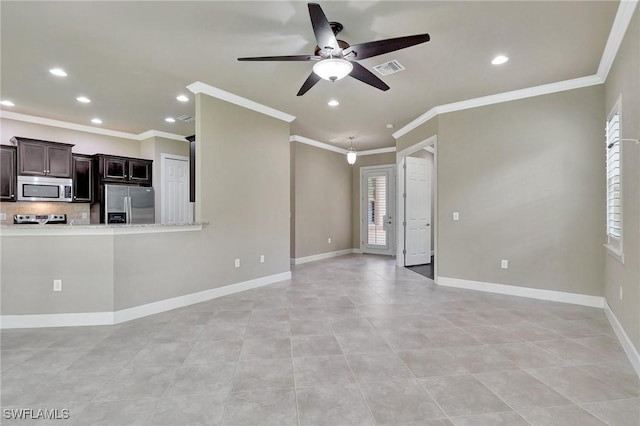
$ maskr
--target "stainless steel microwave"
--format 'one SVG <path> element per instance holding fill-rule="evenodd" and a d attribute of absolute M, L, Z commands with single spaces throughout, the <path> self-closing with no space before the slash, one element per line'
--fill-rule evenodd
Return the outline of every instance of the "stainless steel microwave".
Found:
<path fill-rule="evenodd" d="M 18 192 L 17 201 L 43 201 L 72 202 L 72 179 L 66 178 L 56 178 L 32 176 L 17 176 Z"/>

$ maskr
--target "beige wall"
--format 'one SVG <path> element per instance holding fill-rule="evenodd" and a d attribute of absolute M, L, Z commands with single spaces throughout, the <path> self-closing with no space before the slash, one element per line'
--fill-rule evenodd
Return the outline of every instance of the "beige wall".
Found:
<path fill-rule="evenodd" d="M 352 247 L 358 249 L 361 247 L 360 234 L 360 169 L 364 167 L 382 165 L 396 165 L 396 154 L 392 152 L 388 153 L 378 154 L 362 156 L 358 156 L 356 162 L 351 168 L 351 183 L 352 187 L 351 208 L 353 213 L 351 218 L 352 224 Z"/>
<path fill-rule="evenodd" d="M 298 258 L 351 248 L 352 222 L 351 201 L 352 197 L 351 176 L 351 167 L 347 163 L 345 155 L 296 142 L 291 142 L 292 152 L 295 156 L 294 175 L 294 194 L 295 210 L 293 211 L 295 240 L 293 257 Z M 332 243 L 327 243 L 330 237 Z"/>
<path fill-rule="evenodd" d="M 72 153 L 86 154 L 90 155 L 100 153 L 133 157 L 140 157 L 140 145 L 139 141 L 102 135 L 26 122 L 1 118 L 0 123 L 1 144 L 9 145 L 11 137 L 18 136 L 51 141 L 54 142 L 67 143 L 76 145 L 72 148 Z"/>
<path fill-rule="evenodd" d="M 438 276 L 599 296 L 603 295 L 603 273 L 602 244 L 604 240 L 604 169 L 602 145 L 602 106 L 604 102 L 604 87 L 597 86 L 456 112 L 438 116 L 438 144 L 438 252 L 436 257 Z M 403 149 L 432 135 L 433 127 L 425 130 L 418 127 L 419 136 L 405 135 Z M 509 270 L 500 269 L 500 259 L 509 259 Z M 454 223 L 450 217 L 454 211 L 460 212 L 460 220 Z"/>
<path fill-rule="evenodd" d="M 290 198 L 289 123 L 199 93 L 196 97 L 196 156 L 197 220 L 211 224 L 203 230 L 203 287 L 212 288 L 283 272 L 290 271 L 289 230 Z M 234 268 L 235 258 L 241 258 L 241 268 Z M 265 263 L 259 263 L 259 257 L 262 253 L 266 256 Z"/>
<path fill-rule="evenodd" d="M 638 351 L 640 351 L 640 180 L 640 146 L 630 141 L 622 141 L 622 175 L 623 239 L 624 265 L 608 254 L 603 255 L 605 259 L 605 296 L 609 305 Z M 621 138 L 640 139 L 640 8 L 636 8 L 635 13 L 605 84 L 606 103 L 600 121 L 601 128 L 620 95 L 622 100 L 621 111 Z M 619 299 L 619 290 L 622 286 L 624 299 Z M 603 174 L 600 185 L 606 185 Z M 604 148 L 601 147 L 602 158 L 604 158 Z"/>
<path fill-rule="evenodd" d="M 114 304 L 113 281 L 114 274 L 113 259 L 114 253 L 113 236 L 93 236 L 89 238 L 82 236 L 50 236 L 36 237 L 3 235 L 0 239 L 1 255 L 1 279 L 2 285 L 1 310 L 3 315 L 95 312 L 112 311 Z M 63 292 L 52 291 L 54 279 L 62 279 Z"/>

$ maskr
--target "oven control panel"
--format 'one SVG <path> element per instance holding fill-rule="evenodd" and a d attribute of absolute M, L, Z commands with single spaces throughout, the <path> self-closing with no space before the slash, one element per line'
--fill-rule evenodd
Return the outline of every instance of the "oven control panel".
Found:
<path fill-rule="evenodd" d="M 67 219 L 66 214 L 15 214 L 14 217 L 14 224 L 67 224 Z"/>

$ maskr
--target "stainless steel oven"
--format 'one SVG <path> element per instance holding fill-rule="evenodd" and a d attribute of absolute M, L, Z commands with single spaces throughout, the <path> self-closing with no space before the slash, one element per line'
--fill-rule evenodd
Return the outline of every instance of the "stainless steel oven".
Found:
<path fill-rule="evenodd" d="M 72 179 L 64 178 L 56 178 L 32 176 L 17 176 L 18 192 L 18 201 L 47 201 L 68 202 L 72 202 Z"/>

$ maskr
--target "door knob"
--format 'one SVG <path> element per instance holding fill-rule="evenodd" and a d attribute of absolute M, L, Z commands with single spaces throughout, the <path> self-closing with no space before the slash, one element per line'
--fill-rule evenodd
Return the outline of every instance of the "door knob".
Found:
<path fill-rule="evenodd" d="M 426 226 L 429 227 L 430 225 L 430 223 L 427 223 Z"/>

